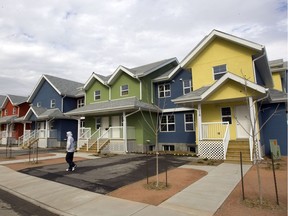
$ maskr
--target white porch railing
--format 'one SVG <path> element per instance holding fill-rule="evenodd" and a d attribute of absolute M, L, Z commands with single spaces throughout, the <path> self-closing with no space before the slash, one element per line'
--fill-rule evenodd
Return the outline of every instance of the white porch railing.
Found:
<path fill-rule="evenodd" d="M 97 128 L 99 129 L 97 130 L 88 138 L 87 145 L 87 151 L 91 148 L 94 143 L 96 143 L 98 138 L 101 134 L 101 128 Z"/>
<path fill-rule="evenodd" d="M 91 136 L 91 128 L 80 128 L 80 134 L 79 139 L 82 140 L 84 139 L 85 140 L 90 138 Z"/>
<path fill-rule="evenodd" d="M 230 122 L 209 122 L 205 123 L 202 123 L 201 127 L 202 131 L 202 140 L 199 140 L 198 152 L 200 156 L 200 157 L 204 158 L 213 159 L 226 159 L 226 155 L 230 138 L 229 123 Z"/>

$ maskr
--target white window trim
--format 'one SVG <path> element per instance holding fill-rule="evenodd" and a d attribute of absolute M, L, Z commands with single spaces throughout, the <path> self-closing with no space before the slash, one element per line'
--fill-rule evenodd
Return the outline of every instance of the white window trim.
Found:
<path fill-rule="evenodd" d="M 193 90 L 192 89 L 192 81 L 190 80 L 183 80 L 182 84 L 183 88 L 183 95 L 189 94 L 188 93 L 185 93 L 185 89 L 189 89 L 190 90 L 189 93 Z M 185 87 L 184 84 L 185 81 L 189 81 L 189 87 Z"/>
<path fill-rule="evenodd" d="M 163 118 L 165 116 L 166 122 L 165 122 L 167 130 L 163 131 L 162 130 L 162 123 L 160 118 L 160 132 L 165 132 L 163 133 L 172 132 L 176 132 L 176 119 L 174 114 L 166 114 L 168 115 L 164 115 L 160 117 Z M 174 123 L 169 123 L 169 117 L 167 116 L 174 116 Z M 168 128 L 169 128 L 168 126 L 173 124 L 174 125 L 174 129 L 173 131 L 169 131 Z"/>
<path fill-rule="evenodd" d="M 77 102 L 77 108 L 83 107 L 85 104 L 84 98 L 80 98 L 82 99 L 78 99 Z"/>
<path fill-rule="evenodd" d="M 184 124 L 185 132 L 194 132 L 195 130 L 194 118 L 194 114 L 192 113 L 184 113 Z M 186 116 L 187 114 L 191 114 L 192 116 L 192 120 L 194 121 L 190 122 L 186 122 Z M 191 124 L 192 122 L 193 126 L 193 130 L 186 130 L 186 124 Z"/>
<path fill-rule="evenodd" d="M 222 107 L 220 108 L 221 120 L 223 123 L 223 117 L 230 117 L 231 121 L 231 125 L 232 123 L 232 108 L 228 106 L 224 106 L 226 107 Z M 222 109 L 225 108 L 230 108 L 230 115 L 222 115 Z"/>
<path fill-rule="evenodd" d="M 56 100 L 55 99 L 51 99 L 50 102 L 50 108 L 56 108 Z"/>
<path fill-rule="evenodd" d="M 36 106 L 39 107 L 41 107 L 41 102 L 37 102 Z"/>
<path fill-rule="evenodd" d="M 100 100 L 101 98 L 101 90 L 95 90 L 94 93 L 94 101 Z M 98 92 L 100 93 L 96 95 L 96 92 Z M 100 98 L 96 98 L 96 96 L 98 97 Z"/>
<path fill-rule="evenodd" d="M 215 81 L 221 79 L 219 78 L 220 79 L 215 79 L 215 76 L 214 67 L 216 67 L 220 66 L 225 65 L 226 69 L 226 71 L 219 72 L 215 73 L 217 74 L 215 75 L 226 74 L 228 70 L 227 68 L 227 64 L 219 64 L 221 65 L 216 65 L 212 67 L 213 78 Z"/>
<path fill-rule="evenodd" d="M 17 112 L 17 108 L 15 107 L 13 107 L 12 113 L 14 116 Z"/>
<path fill-rule="evenodd" d="M 120 88 L 120 96 L 128 96 L 129 94 L 129 85 L 127 84 L 123 85 L 121 85 Z M 123 86 L 127 86 L 127 90 L 124 90 L 122 88 Z M 127 94 L 123 94 L 123 92 L 126 92 L 127 91 Z"/>
<path fill-rule="evenodd" d="M 158 87 L 158 98 L 166 98 L 171 97 L 171 84 L 170 83 L 167 83 L 163 84 L 159 84 Z M 164 88 L 163 93 L 164 91 L 164 96 L 162 97 L 160 97 L 160 86 L 163 86 Z M 164 86 L 169 85 L 169 91 L 165 89 L 167 88 Z M 169 96 L 166 96 L 166 92 L 169 92 Z"/>

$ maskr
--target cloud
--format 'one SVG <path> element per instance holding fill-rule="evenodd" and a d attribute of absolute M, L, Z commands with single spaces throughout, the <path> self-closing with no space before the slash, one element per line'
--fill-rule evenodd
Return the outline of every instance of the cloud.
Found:
<path fill-rule="evenodd" d="M 261 1 L 239 0 L 232 1 L 228 0 L 213 1 L 209 0 L 198 1 L 182 0 L 175 1 L 163 0 L 112 0 L 106 1 L 84 0 L 52 0 L 48 1 L 27 0 L 23 1 L 13 0 L 1 0 L 0 8 L 0 94 L 10 93 L 17 94 L 24 93 L 29 94 L 43 73 L 85 82 L 93 71 L 105 75 L 111 74 L 120 65 L 134 67 L 167 58 L 176 57 L 181 61 L 197 44 L 206 35 L 216 29 L 265 45 L 267 49 L 269 59 L 283 58 L 287 61 L 287 2 L 283 0 L 265 0 Z"/>

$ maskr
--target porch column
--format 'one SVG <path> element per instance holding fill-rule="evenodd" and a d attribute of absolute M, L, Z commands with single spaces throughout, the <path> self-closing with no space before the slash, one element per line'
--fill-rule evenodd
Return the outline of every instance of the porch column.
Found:
<path fill-rule="evenodd" d="M 197 120 L 198 124 L 199 136 L 198 144 L 199 144 L 199 140 L 202 140 L 202 115 L 201 108 L 201 104 L 198 104 L 197 116 L 198 116 Z"/>
<path fill-rule="evenodd" d="M 24 145 L 26 134 L 26 122 L 24 122 L 23 125 L 23 131 L 24 129 L 23 134 L 23 143 Z"/>
<path fill-rule="evenodd" d="M 125 152 L 128 152 L 127 141 L 127 123 L 126 114 L 127 113 L 123 112 L 123 134 L 124 144 Z"/>
<path fill-rule="evenodd" d="M 77 150 L 79 150 L 80 146 L 79 147 L 79 142 L 81 134 L 81 129 L 80 131 L 81 127 L 80 129 L 81 125 L 81 118 L 78 118 L 77 120 L 78 126 L 78 130 L 77 134 L 78 132 L 77 141 Z"/>
<path fill-rule="evenodd" d="M 49 126 L 49 122 L 50 121 L 46 120 L 46 129 L 45 138 L 48 138 L 49 136 L 49 134 L 48 134 L 50 130 L 48 130 Z"/>

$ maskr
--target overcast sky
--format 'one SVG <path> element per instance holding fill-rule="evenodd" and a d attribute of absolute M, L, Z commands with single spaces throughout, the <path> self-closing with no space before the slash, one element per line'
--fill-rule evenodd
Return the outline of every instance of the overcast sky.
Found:
<path fill-rule="evenodd" d="M 159 0 L 22 0 L 0 0 L 0 94 L 4 95 L 9 94 L 28 96 L 36 85 L 42 74 L 48 74 L 85 83 L 93 72 L 105 75 L 112 74 L 120 64 L 130 68 L 165 59 L 175 57 L 180 61 L 194 48 L 201 39 L 215 29 L 259 43 L 266 46 L 269 60 L 282 58 L 287 61 L 287 0 Z"/>

